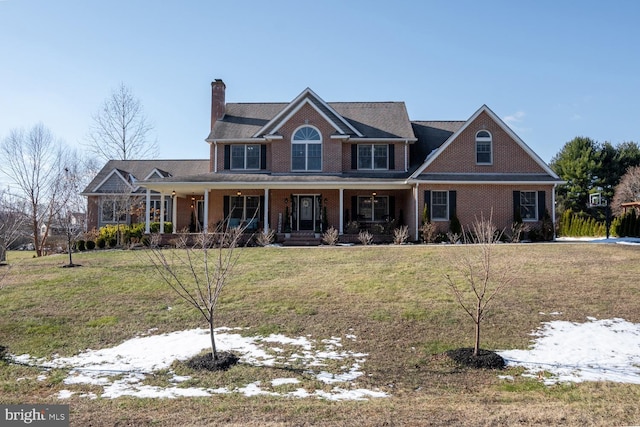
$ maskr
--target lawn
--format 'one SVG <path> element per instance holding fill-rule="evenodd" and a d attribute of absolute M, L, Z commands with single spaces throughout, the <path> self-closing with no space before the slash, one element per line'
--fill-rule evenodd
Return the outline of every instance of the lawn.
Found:
<path fill-rule="evenodd" d="M 304 336 L 319 340 L 352 334 L 357 340 L 343 340 L 345 350 L 368 354 L 358 386 L 387 392 L 390 397 L 358 401 L 332 401 L 314 398 L 291 398 L 229 394 L 195 398 L 161 399 L 79 397 L 78 392 L 96 392 L 95 386 L 63 384 L 67 371 L 54 369 L 39 381 L 40 369 L 16 365 L 0 364 L 0 403 L 69 403 L 72 425 L 320 425 L 640 425 L 640 386 L 605 382 L 544 386 L 540 380 L 523 377 L 519 368 L 509 368 L 503 372 L 470 370 L 456 366 L 441 354 L 448 349 L 473 345 L 473 323 L 456 303 L 442 276 L 453 269 L 466 248 L 448 245 L 299 248 L 244 248 L 234 274 L 223 294 L 218 313 L 218 326 L 242 327 L 245 335 L 283 334 L 290 337 Z M 16 355 L 27 353 L 35 357 L 72 356 L 86 349 L 110 348 L 134 337 L 205 327 L 198 314 L 161 282 L 142 251 L 92 251 L 73 256 L 80 268 L 59 268 L 68 261 L 63 255 L 32 259 L 31 254 L 11 252 L 8 257 L 13 266 L 0 291 L 0 342 Z M 496 248 L 496 259 L 510 261 L 518 275 L 514 285 L 497 300 L 484 323 L 482 347 L 492 349 L 524 349 L 530 344 L 531 332 L 550 319 L 583 322 L 588 316 L 600 319 L 619 318 L 640 324 L 640 252 L 637 247 L 607 244 L 545 244 L 501 245 Z M 211 388 L 274 378 L 273 369 L 242 365 L 221 374 L 190 373 L 177 363 L 174 369 Z M 78 393 L 68 399 L 58 400 L 59 391 L 71 388 Z M 499 375 L 513 375 L 513 381 L 500 380 Z M 163 372 L 151 381 L 163 382 Z"/>

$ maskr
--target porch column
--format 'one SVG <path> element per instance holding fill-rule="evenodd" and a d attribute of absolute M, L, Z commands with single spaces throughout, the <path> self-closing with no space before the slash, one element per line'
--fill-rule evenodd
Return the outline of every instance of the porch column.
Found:
<path fill-rule="evenodd" d="M 419 208 L 418 197 L 419 193 L 418 188 L 419 184 L 417 183 L 416 182 L 414 189 L 413 187 L 414 205 L 415 227 L 415 240 L 418 241 L 419 239 Z"/>
<path fill-rule="evenodd" d="M 344 204 L 343 197 L 344 189 L 340 187 L 339 192 L 339 233 L 341 236 L 344 232 L 344 210 L 343 206 Z"/>
<path fill-rule="evenodd" d="M 204 209 L 203 228 L 205 233 L 209 233 L 208 225 L 209 207 L 208 209 L 209 201 L 209 189 L 206 189 L 204 193 Z"/>
<path fill-rule="evenodd" d="M 150 234 L 150 206 L 151 198 L 150 189 L 146 188 L 146 196 L 145 217 L 145 234 Z"/>
<path fill-rule="evenodd" d="M 177 201 L 178 197 L 179 196 L 175 195 L 171 197 L 172 205 L 172 234 L 176 234 L 177 232 Z"/>
<path fill-rule="evenodd" d="M 269 189 L 265 187 L 264 192 L 264 201 L 265 199 L 263 210 L 263 233 L 266 235 L 268 232 L 270 227 L 269 224 Z"/>
<path fill-rule="evenodd" d="M 164 220 L 165 208 L 164 206 L 165 196 L 163 192 L 161 192 L 160 203 L 160 227 L 159 232 L 160 234 L 164 234 Z"/>

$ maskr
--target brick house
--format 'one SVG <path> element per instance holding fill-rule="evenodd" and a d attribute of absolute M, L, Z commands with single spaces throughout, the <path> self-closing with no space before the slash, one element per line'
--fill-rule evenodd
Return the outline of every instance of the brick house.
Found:
<path fill-rule="evenodd" d="M 293 233 L 306 233 L 332 226 L 344 233 L 349 223 L 355 220 L 363 229 L 392 222 L 409 226 L 411 238 L 418 240 L 425 204 L 432 222 L 444 233 L 455 214 L 464 227 L 482 214 L 486 217 L 492 214 L 497 227 L 509 227 L 518 215 L 527 223 L 537 226 L 547 210 L 554 220 L 554 188 L 562 180 L 487 106 L 481 107 L 465 121 L 410 121 L 403 102 L 326 102 L 310 89 L 306 89 L 289 103 L 227 103 L 225 99 L 226 86 L 222 80 L 215 80 L 212 85 L 211 128 L 206 141 L 209 145 L 209 159 L 184 161 L 174 160 L 109 162 L 84 192 L 89 198 L 89 224 L 96 226 L 114 220 L 118 203 L 109 198 L 115 183 L 138 195 L 147 222 L 154 220 L 174 222 L 174 230 L 210 229 L 228 217 L 232 225 L 246 223 L 254 231 L 272 229 L 282 234 L 288 224 Z"/>

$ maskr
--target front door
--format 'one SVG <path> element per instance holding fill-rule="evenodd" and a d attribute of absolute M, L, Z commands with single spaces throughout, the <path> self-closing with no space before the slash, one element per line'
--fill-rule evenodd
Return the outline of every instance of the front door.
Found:
<path fill-rule="evenodd" d="M 299 214 L 298 216 L 299 220 L 298 229 L 302 231 L 303 230 L 314 230 L 315 205 L 313 196 L 299 196 Z"/>

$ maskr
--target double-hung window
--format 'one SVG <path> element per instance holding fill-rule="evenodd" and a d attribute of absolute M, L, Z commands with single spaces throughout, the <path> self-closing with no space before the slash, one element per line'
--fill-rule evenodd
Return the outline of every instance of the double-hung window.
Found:
<path fill-rule="evenodd" d="M 432 220 L 449 220 L 449 214 L 448 216 L 449 208 L 449 191 L 431 191 L 431 216 Z"/>
<path fill-rule="evenodd" d="M 260 160 L 261 156 L 260 149 L 260 145 L 256 144 L 249 144 L 245 145 L 231 145 L 231 169 L 250 169 L 255 170 L 260 169 Z"/>
<path fill-rule="evenodd" d="M 389 217 L 389 196 L 358 196 L 358 221 L 379 222 L 387 220 Z"/>
<path fill-rule="evenodd" d="M 152 222 L 159 222 L 160 220 L 161 204 L 161 200 L 151 200 L 150 205 L 150 216 Z M 169 221 L 169 205 L 168 200 L 165 199 L 164 204 L 164 221 Z"/>
<path fill-rule="evenodd" d="M 385 144 L 358 144 L 358 169 L 364 169 L 362 170 L 370 169 L 372 170 L 389 169 L 389 158 L 388 154 L 389 146 Z"/>
<path fill-rule="evenodd" d="M 322 140 L 320 134 L 315 128 L 308 126 L 303 126 L 294 133 L 292 143 L 292 171 L 320 171 L 322 168 Z"/>
<path fill-rule="evenodd" d="M 242 222 L 249 222 L 247 225 L 247 229 L 252 230 L 257 228 L 257 223 L 259 220 L 259 208 L 260 196 L 233 196 L 228 199 L 230 199 L 229 208 L 230 208 L 229 215 L 229 224 L 233 227 L 239 226 Z"/>
<path fill-rule="evenodd" d="M 520 191 L 520 214 L 523 221 L 538 221 L 537 214 L 538 210 L 537 203 L 537 191 Z"/>
<path fill-rule="evenodd" d="M 492 164 L 492 139 L 491 135 L 488 131 L 482 130 L 476 134 L 476 164 L 485 164 L 487 165 Z"/>
<path fill-rule="evenodd" d="M 101 212 L 102 222 L 122 222 L 126 220 L 127 216 L 127 211 L 126 202 L 119 200 L 108 200 L 102 200 Z"/>

